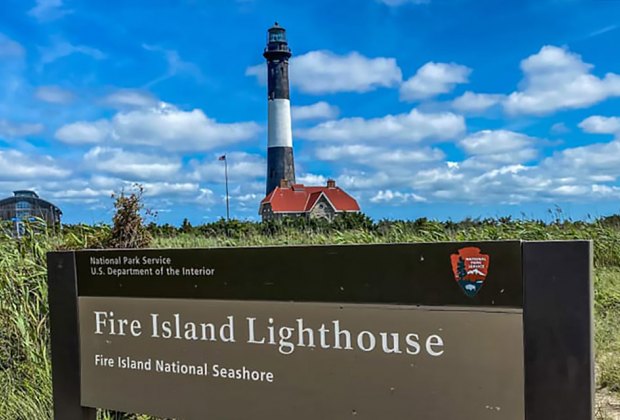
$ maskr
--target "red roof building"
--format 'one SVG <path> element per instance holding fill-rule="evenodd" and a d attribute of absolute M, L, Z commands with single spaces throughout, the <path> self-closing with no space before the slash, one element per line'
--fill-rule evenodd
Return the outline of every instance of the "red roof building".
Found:
<path fill-rule="evenodd" d="M 337 214 L 353 212 L 358 213 L 360 208 L 356 200 L 336 185 L 334 180 L 329 180 L 326 186 L 305 186 L 301 184 L 289 185 L 284 179 L 278 188 L 277 187 L 262 200 L 260 204 L 259 213 L 265 221 L 286 216 L 333 219 Z"/>

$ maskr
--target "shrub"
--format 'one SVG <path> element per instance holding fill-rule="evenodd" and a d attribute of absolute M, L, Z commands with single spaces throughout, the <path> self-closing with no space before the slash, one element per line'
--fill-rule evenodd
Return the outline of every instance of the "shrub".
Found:
<path fill-rule="evenodd" d="M 143 248 L 148 247 L 152 239 L 151 235 L 146 227 L 141 212 L 145 209 L 142 201 L 144 190 L 143 185 L 135 184 L 134 189 L 128 196 L 122 189 L 119 195 L 113 194 L 115 213 L 113 220 L 113 225 L 107 247 L 114 248 Z"/>

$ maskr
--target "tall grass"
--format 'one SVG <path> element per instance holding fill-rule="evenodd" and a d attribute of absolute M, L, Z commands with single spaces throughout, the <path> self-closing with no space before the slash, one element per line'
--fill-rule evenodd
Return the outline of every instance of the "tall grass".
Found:
<path fill-rule="evenodd" d="M 620 395 L 620 225 L 601 220 L 589 223 L 555 220 L 551 222 L 503 219 L 498 220 L 466 221 L 458 223 L 421 220 L 372 223 L 363 219 L 334 225 L 311 223 L 302 226 L 292 223 L 276 223 L 266 224 L 231 221 L 195 227 L 185 225 L 182 230 L 167 226 L 149 226 L 154 238 L 152 246 L 160 248 L 251 246 L 302 244 L 332 244 L 498 240 L 509 239 L 544 240 L 593 239 L 595 268 L 595 332 L 597 356 L 597 386 Z M 51 418 L 51 370 L 49 354 L 49 333 L 45 255 L 50 250 L 101 247 L 110 232 L 109 226 L 69 226 L 59 235 L 50 235 L 43 229 L 29 229 L 26 236 L 18 241 L 8 235 L 0 234 L 0 420 L 34 420 Z M 109 413 L 99 412 L 99 419 L 106 420 L 115 418 Z M 144 415 L 123 418 L 148 419 Z"/>
<path fill-rule="evenodd" d="M 598 269 L 595 278 L 595 338 L 597 354 L 597 382 L 600 388 L 607 388 L 610 392 L 620 393 L 620 273 L 620 268 Z"/>
<path fill-rule="evenodd" d="M 408 221 L 380 222 L 367 226 L 340 230 L 327 227 L 322 225 L 305 227 L 301 230 L 296 226 L 276 226 L 269 229 L 258 223 L 244 224 L 242 228 L 231 228 L 197 227 L 186 233 L 180 230 L 169 230 L 164 234 L 154 235 L 153 247 L 160 248 L 250 246 L 305 244 L 395 243 L 454 241 L 513 240 L 567 240 L 582 239 L 594 241 L 594 260 L 597 267 L 620 267 L 620 227 L 597 221 L 590 223 L 564 221 L 547 224 L 541 221 L 511 220 L 512 219 L 475 221 L 457 223 L 432 221 L 421 219 L 413 222 Z"/>
<path fill-rule="evenodd" d="M 45 253 L 51 248 L 49 238 L 41 234 L 34 235 L 33 230 L 29 230 L 26 236 L 19 241 L 5 235 L 0 238 L 0 414 L 2 419 L 47 419 L 51 417 L 51 367 L 49 355 L 49 337 Z"/>

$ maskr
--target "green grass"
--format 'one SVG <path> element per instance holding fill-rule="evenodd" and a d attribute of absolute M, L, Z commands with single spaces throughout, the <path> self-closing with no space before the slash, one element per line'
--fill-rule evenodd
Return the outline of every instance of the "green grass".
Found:
<path fill-rule="evenodd" d="M 51 411 L 51 367 L 49 355 L 49 338 L 45 252 L 52 247 L 48 237 L 27 237 L 19 244 L 7 237 L 1 237 L 0 243 L 0 419 L 49 419 Z"/>
<path fill-rule="evenodd" d="M 328 226 L 319 224 L 302 227 L 273 224 L 269 225 L 233 221 L 229 224 L 221 222 L 180 232 L 172 228 L 152 228 L 154 240 L 151 246 L 158 248 L 172 248 L 317 244 L 391 243 L 514 239 L 537 240 L 570 239 L 593 239 L 595 268 L 595 333 L 597 376 L 597 386 L 620 397 L 620 226 L 599 221 L 588 223 L 555 221 L 549 225 L 538 221 L 508 220 L 466 221 L 458 224 L 419 220 L 414 222 L 393 222 L 365 223 L 361 226 Z M 110 230 L 106 227 L 75 226 L 67 228 L 61 236 L 52 236 L 45 233 L 32 234 L 19 242 L 0 234 L 0 420 L 34 420 L 51 418 L 51 368 L 49 354 L 49 334 L 45 258 L 45 254 L 48 250 L 99 247 Z M 103 420 L 113 419 L 113 415 L 101 412 L 98 417 Z"/>
<path fill-rule="evenodd" d="M 597 383 L 600 388 L 607 388 L 610 392 L 620 393 L 620 268 L 615 268 L 597 270 L 595 278 L 595 334 L 597 369 Z"/>

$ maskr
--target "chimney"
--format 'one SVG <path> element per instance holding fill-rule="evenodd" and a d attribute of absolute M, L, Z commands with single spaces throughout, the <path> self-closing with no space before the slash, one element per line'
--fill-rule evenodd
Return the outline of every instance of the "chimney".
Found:
<path fill-rule="evenodd" d="M 331 179 L 330 178 L 327 182 L 327 187 L 330 188 L 336 188 L 336 184 L 335 180 Z"/>

